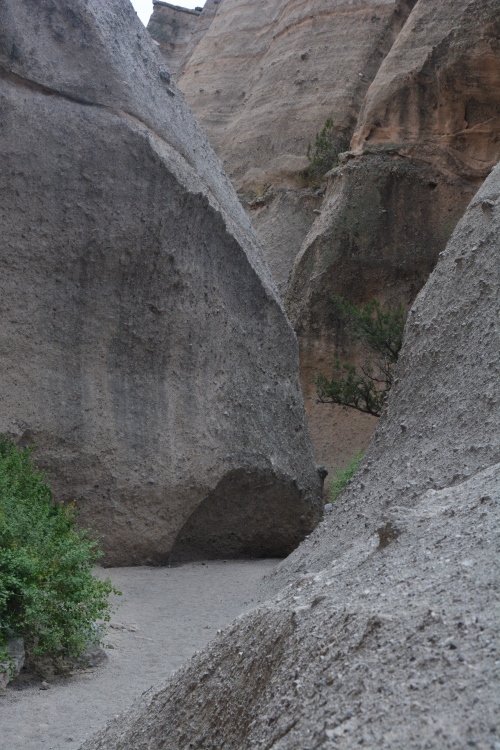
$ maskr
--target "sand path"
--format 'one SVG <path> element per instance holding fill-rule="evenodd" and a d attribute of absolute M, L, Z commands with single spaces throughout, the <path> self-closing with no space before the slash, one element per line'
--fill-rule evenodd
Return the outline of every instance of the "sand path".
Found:
<path fill-rule="evenodd" d="M 40 683 L 13 681 L 0 698 L 0 750 L 74 750 L 112 717 L 126 709 L 134 699 L 153 684 L 162 680 L 216 635 L 216 631 L 253 605 L 257 585 L 265 574 L 271 571 L 278 560 L 198 562 L 174 568 L 112 568 L 104 572 L 124 595 L 116 599 L 117 607 L 111 621 L 119 626 L 110 628 L 106 640 L 111 646 L 107 664 L 68 678 L 52 680 L 50 690 L 40 690 Z"/>

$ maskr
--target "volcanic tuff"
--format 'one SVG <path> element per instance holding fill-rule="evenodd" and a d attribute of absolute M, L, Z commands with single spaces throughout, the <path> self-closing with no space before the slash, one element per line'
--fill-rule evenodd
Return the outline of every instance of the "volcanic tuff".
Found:
<path fill-rule="evenodd" d="M 148 26 L 148 30 L 159 45 L 164 57 L 168 60 L 170 72 L 175 76 L 182 65 L 193 33 L 196 28 L 200 11 L 179 7 L 160 0 L 156 0 Z"/>
<path fill-rule="evenodd" d="M 1 361 L 0 430 L 25 443 L 37 442 L 36 459 L 47 469 L 57 499 L 77 501 L 82 523 L 94 527 L 101 536 L 108 564 L 143 563 L 200 555 L 281 555 L 290 551 L 319 520 L 321 482 L 313 462 L 297 372 L 297 344 L 270 277 L 255 234 L 221 166 L 174 83 L 169 81 L 164 61 L 127 0 L 36 0 L 0 0 L 0 153 L 4 167 L 1 178 Z"/>
<path fill-rule="evenodd" d="M 182 748 L 242 750 L 281 750 L 347 748 L 461 749 L 467 746 L 488 750 L 499 745 L 498 566 L 500 487 L 500 403 L 497 392 L 500 373 L 500 165 L 478 192 L 410 312 L 398 369 L 398 380 L 360 470 L 332 513 L 268 581 L 267 592 L 276 596 L 236 621 L 158 690 L 149 690 L 134 707 L 84 746 L 84 750 L 175 750 Z"/>
<path fill-rule="evenodd" d="M 500 14 L 497 0 L 459 0 L 449 3 L 419 0 L 368 90 L 351 144 L 352 151 L 330 175 L 326 195 L 318 218 L 304 242 L 291 275 L 286 305 L 299 338 L 303 371 L 327 368 L 326 359 L 340 346 L 331 295 L 339 294 L 358 304 L 376 298 L 409 307 L 417 292 L 422 287 L 465 207 L 500 156 Z M 305 382 L 306 399 L 311 386 Z M 343 355 L 353 354 L 344 348 Z"/>
<path fill-rule="evenodd" d="M 286 305 L 299 338 L 302 382 L 311 432 L 318 458 L 329 466 L 345 460 L 367 442 L 376 421 L 371 417 L 317 404 L 312 375 L 319 370 L 327 372 L 334 354 L 354 362 L 358 353 L 345 338 L 331 303 L 332 293 L 341 294 L 358 304 L 373 298 L 409 306 L 424 283 L 472 196 L 500 157 L 500 32 L 497 0 L 464 0 L 391 2 L 288 0 L 273 3 L 225 0 L 201 14 L 191 41 L 193 51 L 179 82 L 231 176 L 261 238 L 271 270 L 284 294 L 289 279 Z M 352 153 L 321 187 L 300 187 L 300 171 L 307 167 L 306 148 L 331 114 L 339 132 L 353 134 Z"/>
<path fill-rule="evenodd" d="M 284 288 L 294 259 L 321 202 L 321 191 L 300 187 L 300 174 L 308 165 L 306 147 L 332 111 L 340 133 L 351 134 L 367 88 L 407 17 L 411 3 L 404 0 L 361 1 L 327 0 L 255 0 L 249 3 L 244 0 L 208 0 L 193 32 L 192 53 L 180 70 L 179 85 L 204 128 L 235 186 L 245 194 L 245 204 L 262 239 L 267 259 L 278 283 Z M 161 28 L 154 14 L 148 28 L 161 44 Z"/>

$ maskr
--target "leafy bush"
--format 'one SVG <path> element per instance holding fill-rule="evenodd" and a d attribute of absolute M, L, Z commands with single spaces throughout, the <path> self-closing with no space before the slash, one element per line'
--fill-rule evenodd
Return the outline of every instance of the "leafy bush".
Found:
<path fill-rule="evenodd" d="M 349 139 L 347 135 L 335 128 L 332 118 L 328 118 L 324 126 L 320 132 L 316 134 L 314 149 L 310 143 L 307 149 L 307 157 L 310 164 L 308 172 L 311 176 L 316 177 L 325 175 L 329 170 L 338 165 L 338 155 L 349 148 Z"/>
<path fill-rule="evenodd" d="M 364 454 L 362 450 L 353 457 L 345 468 L 338 467 L 333 470 L 333 477 L 329 484 L 330 503 L 334 503 L 351 478 L 352 478 L 358 469 Z"/>
<path fill-rule="evenodd" d="M 37 470 L 31 458 L 31 449 L 20 450 L 10 440 L 0 436 L 0 661 L 6 658 L 6 639 L 15 636 L 24 638 L 27 653 L 34 658 L 44 655 L 52 657 L 77 657 L 90 645 L 100 641 L 105 621 L 110 619 L 109 593 L 117 593 L 109 580 L 101 581 L 93 575 L 92 570 L 101 553 L 87 532 L 75 529 L 75 507 L 58 505 L 52 499 L 51 492 L 42 473 Z"/>
<path fill-rule="evenodd" d="M 322 373 L 315 375 L 315 382 L 319 401 L 325 403 L 333 403 L 375 416 L 380 416 L 393 382 L 394 371 L 402 344 L 406 315 L 403 307 L 384 309 L 376 299 L 361 307 L 353 305 L 341 297 L 335 296 L 333 300 L 338 319 L 342 322 L 349 337 L 353 340 L 361 343 L 367 354 L 365 361 L 360 367 L 335 359 L 333 363 L 336 377 L 330 379 Z"/>

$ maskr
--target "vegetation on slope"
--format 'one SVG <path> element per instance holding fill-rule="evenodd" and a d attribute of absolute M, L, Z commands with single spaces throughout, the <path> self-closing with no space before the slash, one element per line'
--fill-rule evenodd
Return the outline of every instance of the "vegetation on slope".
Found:
<path fill-rule="evenodd" d="M 93 567 L 101 555 L 96 543 L 87 533 L 76 529 L 74 507 L 55 504 L 43 474 L 37 470 L 31 457 L 31 449 L 19 449 L 8 438 L 0 437 L 0 662 L 7 658 L 6 642 L 9 637 L 23 637 L 28 655 L 35 658 L 44 655 L 55 657 L 77 657 L 87 648 L 100 640 L 104 622 L 110 618 L 109 593 L 118 593 L 108 580 L 101 581 L 92 574 Z"/>

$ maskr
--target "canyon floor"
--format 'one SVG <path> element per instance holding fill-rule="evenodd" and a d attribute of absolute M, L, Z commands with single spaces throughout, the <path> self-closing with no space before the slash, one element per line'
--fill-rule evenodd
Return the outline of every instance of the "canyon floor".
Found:
<path fill-rule="evenodd" d="M 73 676 L 51 680 L 50 689 L 40 690 L 40 682 L 21 676 L 2 693 L 0 699 L 0 750 L 74 750 L 112 717 L 128 708 L 132 701 L 152 685 L 161 681 L 217 635 L 217 630 L 254 605 L 257 588 L 264 575 L 275 567 L 277 560 L 195 562 L 172 568 L 135 567 L 131 568 L 113 568 L 102 571 L 123 594 L 115 599 L 115 608 L 105 641 L 108 645 L 109 660 L 99 667 L 77 672 Z"/>

